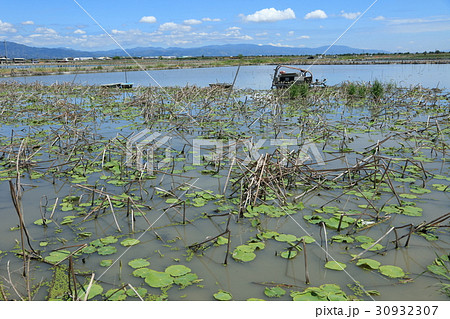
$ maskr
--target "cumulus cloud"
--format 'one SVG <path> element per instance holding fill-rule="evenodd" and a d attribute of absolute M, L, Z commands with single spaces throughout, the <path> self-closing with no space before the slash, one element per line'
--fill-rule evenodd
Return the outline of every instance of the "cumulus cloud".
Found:
<path fill-rule="evenodd" d="M 371 20 L 380 21 L 385 20 L 385 17 L 383 16 L 378 16 L 374 18 Z"/>
<path fill-rule="evenodd" d="M 207 17 L 202 19 L 202 20 L 206 22 L 219 22 L 222 20 L 218 18 L 211 18 Z"/>
<path fill-rule="evenodd" d="M 44 34 L 57 34 L 57 33 L 54 29 L 43 27 L 39 27 L 35 29 L 36 34 L 37 33 Z"/>
<path fill-rule="evenodd" d="M 76 30 L 72 33 L 77 34 L 82 34 L 80 35 L 85 34 L 87 33 L 83 30 L 79 29 Z"/>
<path fill-rule="evenodd" d="M 274 8 L 265 8 L 247 16 L 241 15 L 244 21 L 249 22 L 274 22 L 284 20 L 295 19 L 296 17 L 294 11 L 290 8 L 283 10 L 278 10 Z"/>
<path fill-rule="evenodd" d="M 152 16 L 143 16 L 140 20 L 139 22 L 144 23 L 156 23 L 157 21 L 156 17 Z"/>
<path fill-rule="evenodd" d="M 326 13 L 322 10 L 318 9 L 318 10 L 313 11 L 305 15 L 304 19 L 324 19 L 328 17 Z"/>
<path fill-rule="evenodd" d="M 20 24 L 24 25 L 34 25 L 34 22 L 30 20 L 26 21 L 25 21 Z"/>
<path fill-rule="evenodd" d="M 126 34 L 126 31 L 119 30 L 115 29 L 114 29 L 110 32 L 113 34 L 117 35 L 122 34 Z"/>
<path fill-rule="evenodd" d="M 303 35 L 297 38 L 298 39 L 310 39 L 310 36 L 306 35 Z"/>
<path fill-rule="evenodd" d="M 195 19 L 187 19 L 189 20 L 184 20 L 184 22 L 183 23 L 187 25 L 197 25 L 202 23 L 202 21 Z"/>
<path fill-rule="evenodd" d="M 159 31 L 173 31 L 186 32 L 191 31 L 192 27 L 190 26 L 184 25 L 180 25 L 173 22 L 168 22 L 161 25 L 160 24 Z"/>
<path fill-rule="evenodd" d="M 0 33 L 14 33 L 18 31 L 13 27 L 14 26 L 10 23 L 6 22 L 2 22 L 2 20 L 0 20 Z"/>
<path fill-rule="evenodd" d="M 361 13 L 362 12 L 348 13 L 347 13 L 343 11 L 341 11 L 341 16 L 347 19 L 353 20 L 357 18 Z"/>

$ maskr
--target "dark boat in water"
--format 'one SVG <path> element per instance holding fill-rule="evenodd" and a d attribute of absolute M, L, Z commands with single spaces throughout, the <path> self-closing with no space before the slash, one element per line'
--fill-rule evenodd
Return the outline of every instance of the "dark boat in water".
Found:
<path fill-rule="evenodd" d="M 278 65 L 275 70 L 272 82 L 272 88 L 288 88 L 293 85 L 301 85 L 305 83 L 311 86 L 318 86 L 325 87 L 326 78 L 322 81 L 318 81 L 317 78 L 313 83 L 313 75 L 311 71 L 295 67 L 283 65 Z M 298 72 L 287 72 L 281 69 L 285 68 L 297 71 Z"/>

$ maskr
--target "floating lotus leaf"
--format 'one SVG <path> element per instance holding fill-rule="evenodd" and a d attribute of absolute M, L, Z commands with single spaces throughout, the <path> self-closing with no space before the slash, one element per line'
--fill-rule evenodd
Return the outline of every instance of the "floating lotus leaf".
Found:
<path fill-rule="evenodd" d="M 119 240 L 114 236 L 107 236 L 109 237 L 102 238 L 100 239 L 101 243 L 105 244 L 106 245 L 115 243 Z"/>
<path fill-rule="evenodd" d="M 273 238 L 279 235 L 279 233 L 275 231 L 266 231 L 261 234 L 263 238 L 267 239 L 272 238 Z"/>
<path fill-rule="evenodd" d="M 280 256 L 283 258 L 288 259 L 292 259 L 297 256 L 298 253 L 297 250 L 291 250 L 289 251 L 290 250 L 281 252 Z"/>
<path fill-rule="evenodd" d="M 417 197 L 416 195 L 407 193 L 403 193 L 405 194 L 399 194 L 399 197 L 410 199 L 416 199 Z"/>
<path fill-rule="evenodd" d="M 347 266 L 343 263 L 335 261 L 329 261 L 325 264 L 325 268 L 331 269 L 334 270 L 341 271 L 345 269 L 346 267 Z"/>
<path fill-rule="evenodd" d="M 141 287 L 137 287 L 136 289 L 135 287 L 136 292 L 140 295 L 138 296 L 144 297 L 147 293 L 147 289 Z M 138 297 L 133 289 L 128 289 L 126 292 L 127 295 L 131 297 Z"/>
<path fill-rule="evenodd" d="M 98 249 L 93 246 L 90 245 L 86 247 L 81 250 L 82 253 L 90 254 L 96 252 L 97 250 Z"/>
<path fill-rule="evenodd" d="M 119 290 L 115 289 L 109 289 L 105 294 L 106 297 L 111 301 L 124 301 L 127 297 L 126 293 L 123 289 Z"/>
<path fill-rule="evenodd" d="M 423 209 L 419 207 L 411 206 L 406 206 L 404 207 L 400 207 L 401 211 L 402 209 L 402 214 L 410 216 L 422 216 L 422 213 Z"/>
<path fill-rule="evenodd" d="M 364 267 L 365 268 L 374 269 L 378 269 L 381 264 L 381 263 L 375 260 L 371 259 L 359 259 L 356 264 L 358 266 Z"/>
<path fill-rule="evenodd" d="M 371 246 L 373 245 L 373 242 L 368 242 L 370 243 L 365 243 L 361 244 L 361 248 L 364 249 L 369 249 L 367 248 L 371 247 L 369 250 L 369 251 L 373 251 L 380 250 L 384 247 L 380 244 L 377 244 L 372 247 Z"/>
<path fill-rule="evenodd" d="M 70 251 L 64 250 L 61 250 L 57 251 L 51 252 L 49 256 L 44 258 L 46 261 L 52 263 L 56 263 L 60 262 L 66 258 L 70 255 Z"/>
<path fill-rule="evenodd" d="M 254 250 L 259 249 L 264 249 L 265 247 L 265 243 L 261 242 L 253 242 L 246 244 L 254 249 Z"/>
<path fill-rule="evenodd" d="M 353 238 L 349 236 L 340 235 L 336 235 L 332 237 L 332 241 L 337 242 L 353 243 L 354 241 L 354 239 Z"/>
<path fill-rule="evenodd" d="M 198 277 L 196 274 L 192 273 L 187 273 L 187 274 L 177 277 L 174 278 L 174 283 L 181 286 L 183 288 L 192 284 L 197 281 L 198 281 Z"/>
<path fill-rule="evenodd" d="M 282 242 L 291 242 L 298 241 L 297 237 L 293 235 L 289 234 L 280 234 L 275 237 L 275 240 Z"/>
<path fill-rule="evenodd" d="M 247 262 L 251 261 L 256 258 L 256 254 L 252 251 L 248 251 L 236 249 L 233 252 L 232 257 L 238 261 Z"/>
<path fill-rule="evenodd" d="M 221 236 L 217 238 L 216 243 L 218 245 L 223 245 L 228 244 L 228 239 L 222 236 Z"/>
<path fill-rule="evenodd" d="M 402 268 L 396 266 L 388 265 L 382 265 L 384 266 L 380 266 L 378 269 L 380 272 L 382 274 L 389 277 L 394 278 L 401 278 L 405 276 L 405 274 Z"/>
<path fill-rule="evenodd" d="M 145 278 L 145 282 L 150 286 L 155 288 L 159 288 L 166 287 L 170 285 L 174 282 L 173 278 L 169 274 L 165 272 L 161 272 L 149 269 L 149 271 L 146 277 Z"/>
<path fill-rule="evenodd" d="M 374 238 L 373 240 L 372 238 L 367 236 L 364 236 L 360 235 L 362 236 L 357 236 L 356 235 L 355 240 L 361 243 L 372 243 L 374 242 Z"/>
<path fill-rule="evenodd" d="M 286 291 L 280 287 L 266 287 L 264 291 L 264 294 L 269 297 L 272 298 L 277 298 L 281 297 L 286 294 Z"/>
<path fill-rule="evenodd" d="M 150 269 L 146 268 L 139 268 L 132 272 L 133 276 L 137 277 L 144 278 L 150 273 Z"/>
<path fill-rule="evenodd" d="M 176 277 L 184 275 L 192 271 L 191 270 L 191 269 L 183 265 L 170 265 L 172 266 L 168 266 L 165 270 L 165 272 L 174 277 Z"/>
<path fill-rule="evenodd" d="M 103 288 L 101 285 L 97 284 L 93 283 L 95 284 L 92 284 L 89 291 L 88 300 L 93 298 L 97 296 L 98 295 L 102 294 L 103 290 Z M 84 289 L 86 293 L 89 286 L 89 285 L 85 285 L 84 288 Z"/>
<path fill-rule="evenodd" d="M 43 219 L 39 219 L 35 221 L 34 224 L 37 225 L 44 225 L 44 221 Z M 45 220 L 45 224 L 53 223 L 52 222 L 52 220 L 46 219 Z"/>
<path fill-rule="evenodd" d="M 136 239 L 128 238 L 130 239 L 126 239 L 121 242 L 121 245 L 126 247 L 131 246 L 137 245 L 137 244 L 141 242 L 137 239 Z"/>
<path fill-rule="evenodd" d="M 447 268 L 445 266 L 441 265 L 436 265 L 432 264 L 434 265 L 428 265 L 427 267 L 428 271 L 429 271 L 437 275 L 443 276 L 449 280 L 450 280 L 449 272 Z"/>
<path fill-rule="evenodd" d="M 446 191 L 450 192 L 450 188 L 449 185 L 439 184 L 432 184 L 432 185 L 436 190 L 441 191 Z"/>
<path fill-rule="evenodd" d="M 107 260 L 103 260 L 100 262 L 100 266 L 104 267 L 108 267 L 112 265 L 113 264 L 113 260 L 109 259 Z"/>
<path fill-rule="evenodd" d="M 232 296 L 231 293 L 221 290 L 218 291 L 218 292 L 213 295 L 216 300 L 223 301 L 227 301 L 232 300 Z"/>
<path fill-rule="evenodd" d="M 249 298 L 245 301 L 266 301 L 264 299 L 256 298 Z"/>
<path fill-rule="evenodd" d="M 292 297 L 293 297 L 293 301 L 323 301 L 327 300 L 327 299 L 319 295 L 318 295 L 311 291 L 306 291 L 308 292 L 294 294 Z"/>
<path fill-rule="evenodd" d="M 307 244 L 314 243 L 315 241 L 315 239 L 313 237 L 305 235 L 305 236 L 300 237 L 299 239 L 305 239 L 305 243 Z"/>
<path fill-rule="evenodd" d="M 149 266 L 150 264 L 151 263 L 142 258 L 138 258 L 133 260 L 128 263 L 129 266 L 136 269 Z"/>
<path fill-rule="evenodd" d="M 411 188 L 410 191 L 415 194 L 420 194 L 431 193 L 431 190 L 425 188 L 417 187 L 415 188 Z"/>
<path fill-rule="evenodd" d="M 166 198 L 166 203 L 170 204 L 174 204 L 180 201 L 178 200 L 180 199 L 174 198 L 168 198 L 167 200 Z"/>
<path fill-rule="evenodd" d="M 99 255 L 110 255 L 116 253 L 117 251 L 116 247 L 112 246 L 105 246 L 103 247 L 99 247 L 97 251 Z"/>

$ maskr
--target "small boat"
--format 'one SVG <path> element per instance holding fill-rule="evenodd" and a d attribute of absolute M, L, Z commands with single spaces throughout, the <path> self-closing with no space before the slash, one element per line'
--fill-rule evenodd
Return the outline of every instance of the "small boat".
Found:
<path fill-rule="evenodd" d="M 108 88 L 119 88 L 126 89 L 131 88 L 133 87 L 133 83 L 110 83 L 108 84 L 102 84 L 101 87 Z"/>
<path fill-rule="evenodd" d="M 311 71 L 295 67 L 283 65 L 278 65 L 275 70 L 272 82 L 272 88 L 288 88 L 292 85 L 296 84 L 300 85 L 304 83 L 308 84 L 310 86 L 326 86 L 325 83 L 326 79 L 320 82 L 316 79 L 313 83 L 313 76 Z M 292 69 L 300 72 L 287 72 L 283 70 L 279 71 L 282 68 Z"/>
<path fill-rule="evenodd" d="M 213 87 L 224 88 L 231 88 L 232 86 L 232 84 L 228 83 L 210 83 L 209 86 L 213 88 Z"/>

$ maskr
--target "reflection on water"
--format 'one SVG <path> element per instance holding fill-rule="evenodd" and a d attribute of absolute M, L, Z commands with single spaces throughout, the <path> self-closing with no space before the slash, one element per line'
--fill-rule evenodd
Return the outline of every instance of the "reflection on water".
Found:
<path fill-rule="evenodd" d="M 407 87 L 419 85 L 430 88 L 450 88 L 450 65 L 446 64 L 391 64 L 387 65 L 323 65 L 301 66 L 309 69 L 318 80 L 327 79 L 327 85 L 335 85 L 346 81 L 369 82 L 377 79 L 386 83 L 392 82 L 400 86 Z M 139 86 L 180 86 L 193 85 L 204 87 L 212 83 L 232 83 L 238 67 L 218 67 L 214 68 L 182 69 L 127 72 L 127 81 Z M 110 73 L 71 74 L 25 77 L 1 78 L 0 81 L 18 81 L 28 83 L 38 81 L 46 84 L 70 82 L 92 85 L 98 85 L 108 83 L 125 82 L 125 76 L 124 72 L 114 72 Z M 241 66 L 236 82 L 236 88 L 249 88 L 258 90 L 265 89 L 270 89 L 275 66 Z"/>

